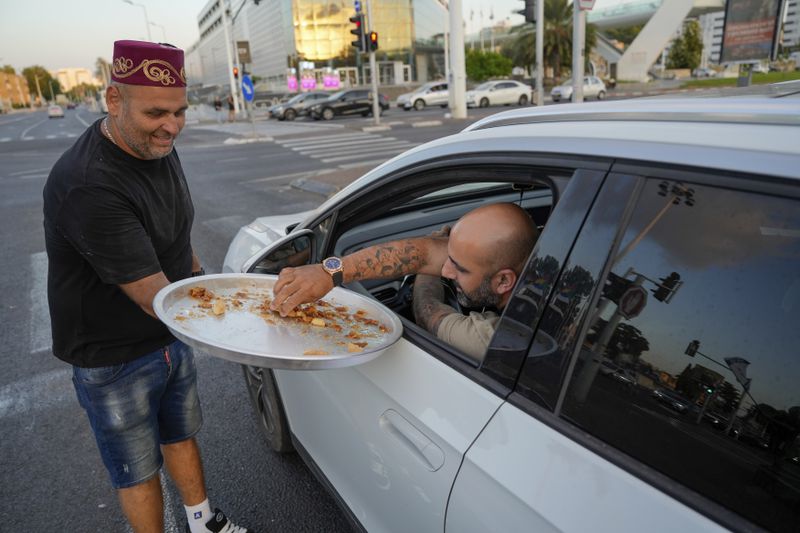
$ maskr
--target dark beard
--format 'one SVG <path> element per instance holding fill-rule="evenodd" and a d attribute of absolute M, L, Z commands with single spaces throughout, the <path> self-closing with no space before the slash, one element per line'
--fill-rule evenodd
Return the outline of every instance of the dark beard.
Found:
<path fill-rule="evenodd" d="M 454 279 L 453 283 L 457 289 L 457 298 L 459 305 L 465 308 L 478 309 L 487 307 L 496 308 L 498 307 L 501 299 L 500 295 L 493 292 L 491 288 L 491 277 L 485 277 L 480 284 L 472 293 L 466 293 L 460 285 Z"/>

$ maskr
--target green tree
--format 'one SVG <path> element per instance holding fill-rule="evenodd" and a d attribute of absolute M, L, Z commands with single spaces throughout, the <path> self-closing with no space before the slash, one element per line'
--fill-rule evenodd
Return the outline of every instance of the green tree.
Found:
<path fill-rule="evenodd" d="M 543 44 L 544 66 L 552 68 L 555 78 L 560 79 L 562 68 L 571 69 L 572 59 L 573 14 L 572 3 L 567 0 L 545 0 L 544 9 L 544 35 Z M 524 24 L 516 27 L 513 31 L 518 34 L 517 38 L 511 40 L 503 49 L 505 55 L 511 58 L 514 65 L 527 65 L 532 66 L 535 62 L 535 25 Z M 596 45 L 597 35 L 596 27 L 592 24 L 587 24 L 585 35 L 585 55 L 588 66 L 589 51 Z"/>
<path fill-rule="evenodd" d="M 88 96 L 95 97 L 99 89 L 96 86 L 84 83 L 82 83 L 65 92 L 70 100 L 75 101 L 82 101 Z"/>
<path fill-rule="evenodd" d="M 623 28 L 618 28 L 608 29 L 604 31 L 607 36 L 620 42 L 627 46 L 631 44 L 638 35 L 644 26 L 643 24 L 636 25 Z"/>
<path fill-rule="evenodd" d="M 495 52 L 489 51 L 467 50 L 465 60 L 466 74 L 469 79 L 478 82 L 497 77 L 506 77 L 510 75 L 513 66 L 511 59 Z"/>
<path fill-rule="evenodd" d="M 38 79 L 38 86 L 41 90 L 42 97 L 46 99 L 50 96 L 52 90 L 53 96 L 62 92 L 60 84 L 43 66 L 37 65 L 23 68 L 22 74 L 27 80 L 29 89 L 33 92 L 37 90 L 37 77 Z"/>
<path fill-rule="evenodd" d="M 681 35 L 673 41 L 667 61 L 667 68 L 674 69 L 680 68 L 693 70 L 699 66 L 703 47 L 702 42 L 700 24 L 695 20 L 690 20 L 684 26 Z"/>
<path fill-rule="evenodd" d="M 16 72 L 13 66 L 9 65 L 6 65 L 2 67 L 2 72 L 13 75 L 17 73 Z"/>

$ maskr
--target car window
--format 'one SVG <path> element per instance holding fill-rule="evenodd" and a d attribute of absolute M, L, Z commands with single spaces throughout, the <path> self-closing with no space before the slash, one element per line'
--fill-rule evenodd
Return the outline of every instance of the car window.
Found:
<path fill-rule="evenodd" d="M 560 346 L 576 342 L 557 413 L 581 429 L 679 483 L 768 530 L 796 531 L 800 472 L 800 359 L 797 355 L 800 344 L 800 212 L 800 199 L 656 179 L 646 181 L 594 306 L 585 313 L 584 327 L 567 326 L 553 332 Z M 632 369 L 632 379 L 623 382 L 599 371 L 603 360 Z M 560 311 L 567 315 L 574 312 L 567 306 Z M 574 260 L 576 270 L 586 262 Z"/>

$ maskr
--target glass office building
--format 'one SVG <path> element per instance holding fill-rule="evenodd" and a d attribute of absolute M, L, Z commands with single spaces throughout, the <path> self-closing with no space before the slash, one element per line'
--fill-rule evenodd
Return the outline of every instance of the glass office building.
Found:
<path fill-rule="evenodd" d="M 247 69 L 254 75 L 278 87 L 293 75 L 299 76 L 302 69 L 341 71 L 347 79 L 342 82 L 349 85 L 365 82 L 361 69 L 363 63 L 369 63 L 367 54 L 359 55 L 351 43 L 356 37 L 349 32 L 355 26 L 348 19 L 355 14 L 354 2 L 350 0 L 276 0 L 258 3 L 247 2 L 233 23 L 232 41 L 249 41 L 252 60 Z M 368 27 L 379 34 L 379 49 L 377 55 L 382 83 L 403 83 L 444 77 L 443 41 L 447 13 L 436 0 L 371 0 L 372 20 Z M 224 0 L 210 0 L 197 17 L 201 39 L 187 50 L 187 69 L 191 82 L 205 85 L 226 83 L 228 75 L 221 6 Z M 361 0 L 362 11 L 366 13 L 365 0 Z"/>

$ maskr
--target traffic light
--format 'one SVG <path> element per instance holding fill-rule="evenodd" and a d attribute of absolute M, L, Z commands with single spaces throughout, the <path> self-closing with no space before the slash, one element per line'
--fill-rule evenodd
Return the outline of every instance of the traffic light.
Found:
<path fill-rule="evenodd" d="M 613 302 L 618 304 L 621 297 L 630 286 L 634 283 L 610 271 L 603 289 L 603 296 Z"/>
<path fill-rule="evenodd" d="M 374 31 L 373 31 L 369 33 L 369 49 L 372 53 L 378 49 L 378 33 Z"/>
<path fill-rule="evenodd" d="M 233 74 L 235 79 L 238 79 L 239 75 L 239 68 L 235 66 L 233 68 Z"/>
<path fill-rule="evenodd" d="M 349 21 L 354 24 L 354 28 L 350 30 L 350 33 L 357 37 L 355 40 L 350 43 L 361 52 L 366 52 L 364 29 L 364 14 L 358 13 L 355 15 L 350 17 Z"/>
<path fill-rule="evenodd" d="M 694 340 L 690 342 L 685 351 L 685 354 L 691 357 L 695 356 L 699 348 L 700 343 L 698 340 Z"/>
<path fill-rule="evenodd" d="M 524 9 L 515 12 L 524 16 L 525 22 L 535 22 L 535 12 L 536 0 L 524 0 Z"/>
<path fill-rule="evenodd" d="M 680 274 L 673 272 L 665 278 L 659 278 L 661 282 L 656 289 L 650 289 L 656 299 L 662 302 L 666 301 L 670 297 L 671 293 L 675 290 L 676 286 L 680 280 Z"/>

